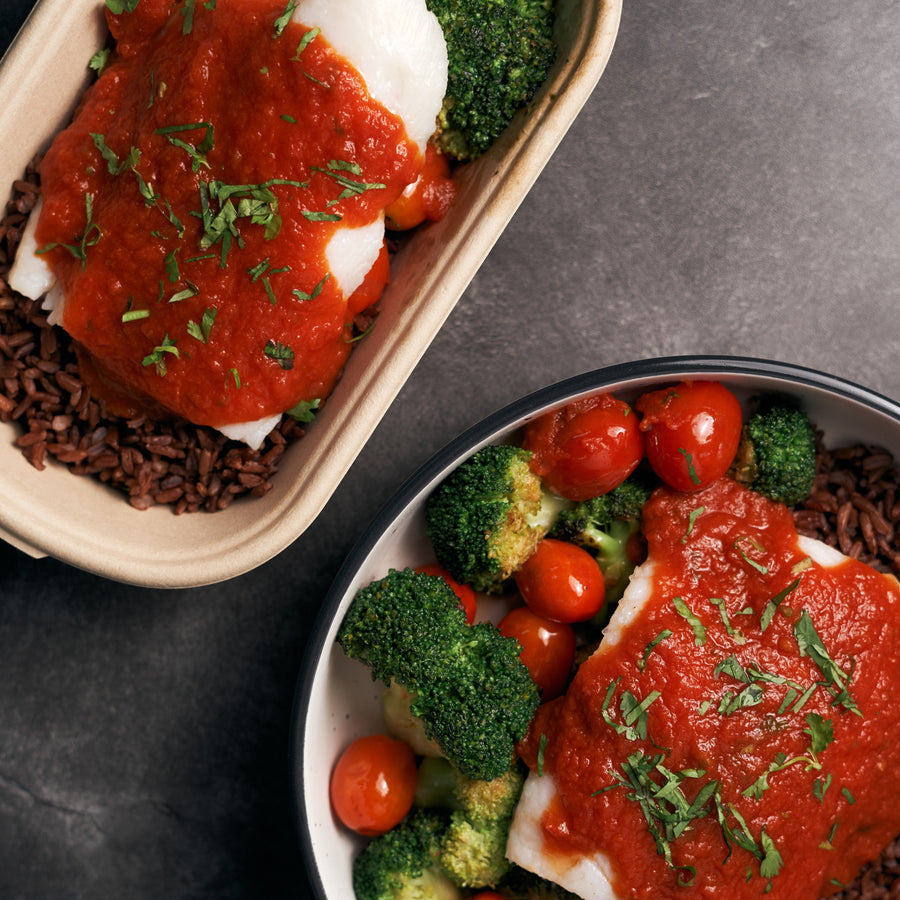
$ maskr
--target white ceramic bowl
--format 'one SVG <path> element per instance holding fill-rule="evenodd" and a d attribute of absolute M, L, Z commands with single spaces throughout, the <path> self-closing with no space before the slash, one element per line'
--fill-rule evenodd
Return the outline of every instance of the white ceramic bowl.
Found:
<path fill-rule="evenodd" d="M 613 48 L 623 0 L 558 0 L 557 11 L 558 61 L 536 98 L 483 157 L 461 170 L 457 200 L 445 219 L 420 230 L 393 262 L 392 279 L 376 329 L 356 348 L 334 393 L 302 440 L 288 450 L 270 492 L 263 498 L 233 504 L 224 513 L 175 516 L 165 507 L 138 513 L 113 491 L 54 465 L 41 473 L 30 466 L 13 444 L 14 427 L 0 425 L 0 537 L 36 557 L 49 555 L 109 578 L 146 586 L 177 588 L 217 582 L 241 574 L 267 561 L 294 541 L 315 519 L 377 425 L 598 82 Z M 87 60 L 104 44 L 103 0 L 40 0 L 0 65 L 0 185 L 11 186 L 34 156 L 68 120 L 87 79 Z"/>
<path fill-rule="evenodd" d="M 382 687 L 362 664 L 348 659 L 335 641 L 336 630 L 357 590 L 394 567 L 415 566 L 434 561 L 424 528 L 424 501 L 436 485 L 456 466 L 483 445 L 508 441 L 525 422 L 545 411 L 596 392 L 609 391 L 628 401 L 647 390 L 687 378 L 717 379 L 728 385 L 742 400 L 765 391 L 785 392 L 800 399 L 830 446 L 860 441 L 886 447 L 900 461 L 900 405 L 867 389 L 823 373 L 776 362 L 739 358 L 691 357 L 645 361 L 598 370 L 561 382 L 528 396 L 483 420 L 435 455 L 400 490 L 373 521 L 341 569 L 323 605 L 308 648 L 295 699 L 292 744 L 292 788 L 297 827 L 311 880 L 321 900 L 347 900 L 352 897 L 351 864 L 362 843 L 335 820 L 329 804 L 328 787 L 330 771 L 341 749 L 357 736 L 383 730 L 381 715 Z"/>

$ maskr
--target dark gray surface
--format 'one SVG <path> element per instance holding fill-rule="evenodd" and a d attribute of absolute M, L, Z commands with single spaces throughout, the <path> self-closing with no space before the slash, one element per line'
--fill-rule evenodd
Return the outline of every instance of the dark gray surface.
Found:
<path fill-rule="evenodd" d="M 462 429 L 525 392 L 582 371 L 630 359 L 695 352 L 762 356 L 818 367 L 899 398 L 900 161 L 900 4 L 883 0 L 753 0 L 634 0 L 626 4 L 620 36 L 606 74 L 565 141 L 319 520 L 290 548 L 256 572 L 217 587 L 167 593 L 121 586 L 0 545 L 0 898 L 249 898 L 310 896 L 289 814 L 288 735 L 293 688 L 311 621 L 337 568 L 368 520 L 414 468 Z M 0 34 L 6 46 L 31 5 L 24 0 L 0 0 Z"/>

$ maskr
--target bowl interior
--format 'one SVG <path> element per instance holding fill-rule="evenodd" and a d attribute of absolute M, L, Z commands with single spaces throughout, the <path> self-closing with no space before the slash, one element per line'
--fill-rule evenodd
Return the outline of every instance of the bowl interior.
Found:
<path fill-rule="evenodd" d="M 599 391 L 610 391 L 629 401 L 644 391 L 688 377 L 718 379 L 725 383 L 744 401 L 761 392 L 782 391 L 800 399 L 830 446 L 859 441 L 885 447 L 900 460 L 900 405 L 858 386 L 824 374 L 786 365 L 756 360 L 700 358 L 651 361 L 599 370 L 561 383 L 527 397 L 479 423 L 433 457 L 398 493 L 371 525 L 343 566 L 321 611 L 298 684 L 294 714 L 292 776 L 297 827 L 312 880 L 322 900 L 352 897 L 351 864 L 362 842 L 339 825 L 332 814 L 328 794 L 329 772 L 340 750 L 355 737 L 383 729 L 381 717 L 381 684 L 373 681 L 366 666 L 348 659 L 334 641 L 339 623 L 357 590 L 394 567 L 417 566 L 434 560 L 424 530 L 424 500 L 444 475 L 481 446 L 511 440 L 526 421 L 553 407 Z"/>
<path fill-rule="evenodd" d="M 141 585 L 176 588 L 212 583 L 241 574 L 268 560 L 293 542 L 315 519 L 377 425 L 598 82 L 614 45 L 621 12 L 621 0 L 559 0 L 557 10 L 558 61 L 531 106 L 522 112 L 484 156 L 461 169 L 457 200 L 445 219 L 418 230 L 394 260 L 392 278 L 376 328 L 357 346 L 337 387 L 302 440 L 288 449 L 271 491 L 262 498 L 235 503 L 223 514 L 174 516 L 167 507 L 135 512 L 119 495 L 92 480 L 74 477 L 57 464 L 39 473 L 20 457 L 12 425 L 0 424 L 0 455 L 4 500 L 0 513 L 0 537 L 35 556 L 49 555 L 109 578 Z M 0 65 L 0 93 L 7 101 L 0 108 L 0 185 L 11 185 L 68 119 L 88 79 L 87 62 L 106 40 L 102 0 L 40 0 Z"/>

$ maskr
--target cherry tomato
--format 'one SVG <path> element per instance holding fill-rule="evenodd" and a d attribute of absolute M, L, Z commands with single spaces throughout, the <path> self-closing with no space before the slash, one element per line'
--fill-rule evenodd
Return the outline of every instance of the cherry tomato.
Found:
<path fill-rule="evenodd" d="M 363 835 L 375 836 L 390 830 L 402 820 L 413 804 L 417 776 L 416 761 L 413 751 L 402 741 L 380 734 L 374 734 L 355 739 L 341 754 L 331 775 L 330 792 L 333 809 L 343 824 Z"/>
<path fill-rule="evenodd" d="M 426 147 L 425 158 L 423 168 L 417 180 L 406 188 L 397 200 L 390 204 L 385 211 L 385 225 L 390 230 L 407 230 L 420 224 L 427 220 L 436 221 L 444 216 L 455 198 L 457 187 L 451 176 L 449 160 L 430 142 Z"/>
<path fill-rule="evenodd" d="M 498 625 L 499 630 L 506 636 L 516 638 L 523 647 L 519 657 L 528 669 L 532 679 L 541 691 L 542 702 L 552 699 L 563 693 L 570 676 L 575 654 L 575 635 L 571 625 L 548 620 L 537 615 L 525 605 L 513 609 L 505 615 Z"/>
<path fill-rule="evenodd" d="M 647 458 L 657 475 L 670 486 L 678 490 L 690 492 L 702 489 L 725 474 L 733 461 L 740 442 L 742 429 L 742 409 L 735 395 L 721 383 L 708 381 L 691 381 L 647 393 L 638 400 L 636 407 L 642 414 L 641 427 L 645 433 Z"/>
<path fill-rule="evenodd" d="M 644 456 L 644 440 L 638 417 L 628 405 L 608 393 L 577 401 L 541 416 L 526 425 L 522 446 L 533 453 L 532 467 L 550 489 L 561 496 L 577 502 L 609 492 L 630 475 Z"/>
<path fill-rule="evenodd" d="M 454 591 L 459 599 L 469 624 L 472 624 L 475 620 L 477 609 L 477 599 L 474 590 L 468 585 L 461 584 L 452 577 L 449 572 L 437 563 L 433 563 L 419 567 L 417 571 L 429 575 L 442 577 Z"/>
<path fill-rule="evenodd" d="M 605 598 L 605 586 L 602 571 L 593 556 L 586 550 L 574 544 L 546 537 L 538 545 L 536 550 L 513 577 L 526 604 L 535 614 L 553 621 L 569 623 L 585 621 L 593 617 L 602 608 Z"/>
<path fill-rule="evenodd" d="M 471 896 L 468 900 L 507 900 L 502 894 L 494 891 L 481 891 Z"/>

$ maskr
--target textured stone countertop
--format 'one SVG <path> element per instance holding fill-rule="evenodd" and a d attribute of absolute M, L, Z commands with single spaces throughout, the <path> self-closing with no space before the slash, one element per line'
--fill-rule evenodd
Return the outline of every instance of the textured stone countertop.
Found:
<path fill-rule="evenodd" d="M 525 393 L 583 371 L 639 358 L 698 353 L 755 356 L 815 366 L 900 399 L 900 163 L 900 4 L 873 0 L 755 0 L 751 3 L 717 0 L 630 0 L 608 69 L 573 127 L 319 519 L 289 548 L 258 570 L 218 586 L 170 592 L 127 587 L 0 545 L 0 894 L 1 898 L 123 900 L 300 898 L 312 895 L 291 818 L 288 753 L 292 697 L 310 624 L 340 564 L 372 516 L 416 467 L 464 428 Z M 31 6 L 31 0 L 0 0 L 0 41 L 8 45 Z"/>

